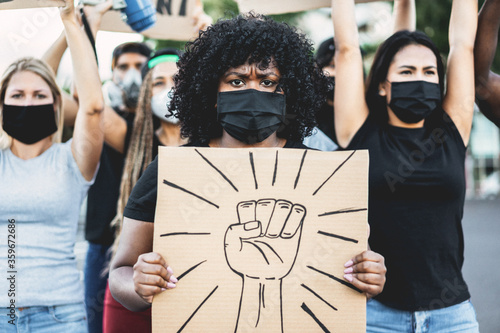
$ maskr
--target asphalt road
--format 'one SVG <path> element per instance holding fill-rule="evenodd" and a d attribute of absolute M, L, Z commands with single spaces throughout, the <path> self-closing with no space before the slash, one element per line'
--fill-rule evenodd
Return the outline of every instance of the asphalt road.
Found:
<path fill-rule="evenodd" d="M 465 242 L 465 260 L 463 270 L 465 280 L 468 284 L 471 295 L 471 300 L 476 310 L 477 318 L 479 322 L 481 333 L 500 333 L 500 198 L 495 200 L 467 201 L 465 205 L 463 225 Z"/>

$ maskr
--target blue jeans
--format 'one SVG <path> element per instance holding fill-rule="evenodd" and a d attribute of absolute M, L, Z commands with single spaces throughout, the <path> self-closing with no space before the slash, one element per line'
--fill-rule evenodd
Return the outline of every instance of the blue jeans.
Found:
<path fill-rule="evenodd" d="M 103 270 L 109 262 L 109 258 L 108 251 L 111 246 L 102 245 L 89 242 L 84 271 L 85 303 L 86 309 L 88 316 L 88 328 L 90 333 L 102 333 L 103 327 L 103 319 L 104 299 L 108 274 L 103 277 L 102 274 Z"/>
<path fill-rule="evenodd" d="M 42 333 L 88 333 L 85 308 L 83 303 L 54 306 L 40 306 L 16 309 L 11 310 L 7 308 L 0 308 L 0 332 L 5 333 L 27 333 L 31 332 Z"/>
<path fill-rule="evenodd" d="M 376 300 L 370 299 L 367 303 L 367 333 L 423 333 L 427 332 L 434 333 L 478 333 L 479 329 L 474 308 L 469 300 L 456 305 L 436 310 L 411 312 L 394 309 L 386 306 Z"/>

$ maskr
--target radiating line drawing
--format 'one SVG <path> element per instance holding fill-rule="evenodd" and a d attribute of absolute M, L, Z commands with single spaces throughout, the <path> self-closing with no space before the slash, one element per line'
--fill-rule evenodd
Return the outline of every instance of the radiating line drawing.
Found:
<path fill-rule="evenodd" d="M 310 315 L 313 320 L 317 323 L 324 332 L 328 333 L 330 332 L 327 328 L 316 316 L 309 308 L 305 303 L 304 304 L 303 302 L 301 307 L 306 313 Z"/>
<path fill-rule="evenodd" d="M 186 321 L 177 332 L 182 332 L 191 319 L 193 318 L 198 311 L 203 305 L 214 293 L 217 290 L 218 286 L 216 286 L 210 293 L 201 303 L 196 309 L 189 317 Z"/>
<path fill-rule="evenodd" d="M 362 211 L 366 211 L 369 209 L 365 208 L 347 208 L 345 209 L 338 210 L 336 211 L 326 212 L 318 215 L 318 217 L 322 217 L 327 216 L 339 214 L 350 213 L 358 212 Z"/>
<path fill-rule="evenodd" d="M 302 157 L 298 173 L 297 174 L 294 185 L 294 189 L 296 189 L 300 176 L 305 159 L 305 158 L 307 154 L 308 150 L 305 150 Z"/>
<path fill-rule="evenodd" d="M 341 279 L 336 277 L 333 275 L 320 270 L 311 266 L 306 266 L 310 269 L 328 277 L 339 283 L 356 291 L 359 293 L 361 293 L 363 292 L 351 284 Z"/>
<path fill-rule="evenodd" d="M 165 179 L 164 178 L 163 183 L 166 185 L 176 189 L 180 190 L 193 196 L 219 209 L 219 205 L 216 204 L 206 199 L 201 196 L 194 193 L 180 186 L 168 181 Z"/>
<path fill-rule="evenodd" d="M 316 195 L 319 190 L 330 180 L 337 171 L 341 169 L 346 162 L 356 153 L 356 150 L 355 150 L 339 165 L 325 181 L 314 191 L 312 195 Z"/>
<path fill-rule="evenodd" d="M 184 272 L 177 276 L 177 279 L 180 280 L 185 276 L 202 264 L 206 262 L 208 260 L 205 260 L 191 267 Z"/>
<path fill-rule="evenodd" d="M 257 201 L 251 200 L 238 203 L 236 208 L 239 222 L 228 227 L 224 239 L 224 245 L 226 261 L 231 270 L 242 278 L 242 291 L 235 332 L 237 332 L 240 318 L 247 318 L 249 308 L 255 307 L 247 297 L 249 286 L 258 283 L 259 303 L 257 307 L 257 315 L 255 327 L 260 326 L 261 310 L 265 305 L 265 286 L 270 283 L 276 287 L 279 282 L 279 294 L 281 300 L 281 293 L 282 279 L 288 275 L 294 265 L 299 249 L 303 223 L 306 216 L 306 208 L 299 204 L 293 204 L 287 200 L 263 199 Z M 280 316 L 273 319 L 275 328 L 279 326 L 281 333 L 283 330 L 282 305 L 280 300 Z"/>
<path fill-rule="evenodd" d="M 277 174 L 278 164 L 278 155 L 279 151 L 277 149 L 276 154 L 274 169 L 273 176 L 272 186 L 276 185 L 275 184 Z"/>
<path fill-rule="evenodd" d="M 322 231 L 317 231 L 319 232 L 317 233 L 325 236 L 332 237 L 346 241 L 356 243 L 358 243 L 358 240 L 354 239 L 339 235 Z"/>
<path fill-rule="evenodd" d="M 309 287 L 304 284 L 301 284 L 302 287 L 309 291 L 319 299 L 325 303 L 325 304 L 331 308 L 336 311 L 338 311 L 338 309 L 332 305 L 323 298 L 317 293 Z"/>
<path fill-rule="evenodd" d="M 185 232 L 175 232 L 171 233 L 161 234 L 160 237 L 176 236 L 181 235 L 188 235 L 192 236 L 201 235 L 209 235 L 212 233 L 202 232 L 195 233 Z"/>
<path fill-rule="evenodd" d="M 222 178 L 228 182 L 236 192 L 240 192 L 238 190 L 231 180 L 218 168 L 203 155 L 197 150 L 199 149 L 194 149 L 202 158 L 208 164 L 215 170 L 216 170 L 218 174 L 222 176 Z"/>
<path fill-rule="evenodd" d="M 258 182 L 257 180 L 255 166 L 254 161 L 253 152 L 249 152 L 249 159 L 251 166 L 254 179 L 255 185 L 255 189 L 258 189 Z"/>

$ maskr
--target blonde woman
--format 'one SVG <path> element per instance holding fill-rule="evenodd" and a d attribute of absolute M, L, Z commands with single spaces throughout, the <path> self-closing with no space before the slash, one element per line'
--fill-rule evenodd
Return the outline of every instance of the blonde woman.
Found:
<path fill-rule="evenodd" d="M 61 93 L 57 87 L 53 73 L 44 62 L 31 58 L 21 59 L 9 66 L 2 78 L 0 89 L 0 103 L 2 123 L 0 158 L 0 233 L 3 240 L 0 244 L 0 260 L 8 265 L 10 280 L 1 278 L 0 289 L 10 293 L 0 299 L 0 332 L 17 332 L 23 330 L 33 332 L 87 332 L 86 315 L 83 300 L 83 290 L 73 250 L 75 241 L 80 207 L 97 169 L 103 141 L 101 126 L 101 114 L 103 103 L 97 67 L 90 44 L 81 30 L 74 13 L 73 0 L 66 0 L 66 5 L 60 11 L 73 61 L 75 82 L 80 98 L 73 139 L 66 143 L 59 143 L 62 119 Z"/>

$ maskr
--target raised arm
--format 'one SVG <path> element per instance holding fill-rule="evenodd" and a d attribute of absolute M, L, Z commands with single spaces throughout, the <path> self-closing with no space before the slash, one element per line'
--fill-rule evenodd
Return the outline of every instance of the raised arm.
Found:
<path fill-rule="evenodd" d="M 79 109 L 75 123 L 72 145 L 72 151 L 76 162 L 84 178 L 88 180 L 92 179 L 98 164 L 103 142 L 103 136 L 101 120 L 101 116 L 104 105 L 101 89 L 101 85 L 96 62 L 93 51 L 88 39 L 80 28 L 75 15 L 74 10 L 73 0 L 66 0 L 66 6 L 61 9 L 61 18 L 65 29 L 67 41 L 70 49 L 73 66 L 74 83 L 79 93 L 80 98 Z"/>
<path fill-rule="evenodd" d="M 332 0 L 332 16 L 335 34 L 335 48 L 336 80 L 334 102 L 335 116 L 335 127 L 338 143 L 342 147 L 346 147 L 364 122 L 368 115 L 368 108 L 365 99 L 362 60 L 359 44 L 358 31 L 355 18 L 355 9 L 354 0 Z"/>
<path fill-rule="evenodd" d="M 500 75 L 496 74 L 491 71 L 491 66 L 494 58 L 498 43 L 498 37 L 500 26 L 500 0 L 486 0 L 480 12 L 474 52 L 475 62 L 475 71 L 476 95 L 481 112 L 499 127 L 500 127 Z"/>
<path fill-rule="evenodd" d="M 465 145 L 467 145 L 469 140 L 472 122 L 475 96 L 474 73 L 474 65 L 473 52 L 477 26 L 477 0 L 453 0 L 449 31 L 450 52 L 448 59 L 447 82 L 447 88 L 446 95 L 443 102 L 443 108 L 451 118 L 459 131 Z"/>
<path fill-rule="evenodd" d="M 416 27 L 416 15 L 415 0 L 394 0 L 393 15 L 393 33 L 404 30 L 415 31 Z"/>

